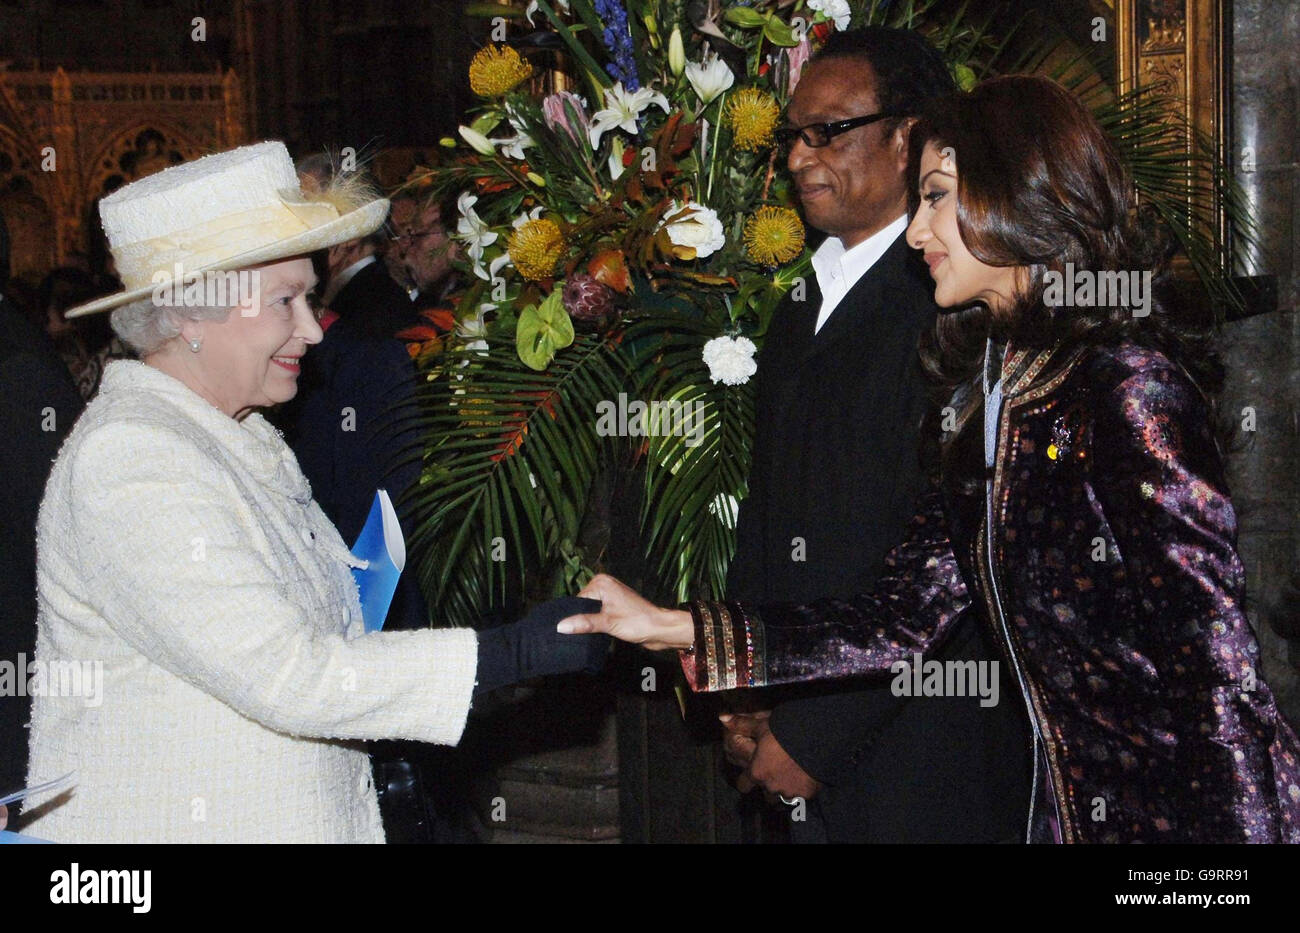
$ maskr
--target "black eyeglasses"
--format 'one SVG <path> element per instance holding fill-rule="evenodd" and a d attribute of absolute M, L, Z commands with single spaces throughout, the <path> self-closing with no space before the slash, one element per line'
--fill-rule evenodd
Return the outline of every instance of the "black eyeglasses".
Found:
<path fill-rule="evenodd" d="M 779 145 L 787 151 L 791 148 L 796 137 L 800 138 L 810 148 L 821 148 L 827 146 L 834 137 L 855 128 L 873 123 L 885 119 L 903 116 L 894 112 L 882 112 L 880 113 L 832 122 L 808 124 L 802 127 L 792 128 L 788 127 L 777 129 L 774 135 Z"/>

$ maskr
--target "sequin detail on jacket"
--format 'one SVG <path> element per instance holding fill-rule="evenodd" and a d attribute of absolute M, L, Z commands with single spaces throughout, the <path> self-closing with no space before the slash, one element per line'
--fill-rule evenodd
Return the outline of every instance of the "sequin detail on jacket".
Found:
<path fill-rule="evenodd" d="M 1053 825 L 1061 842 L 1300 842 L 1300 744 L 1258 673 L 1259 647 L 1243 609 L 1246 576 L 1236 549 L 1237 525 L 1203 397 L 1185 372 L 1160 353 L 1126 344 L 1115 349 L 1015 355 L 1008 361 L 992 489 L 993 534 L 987 532 L 984 495 L 962 495 L 952 482 L 925 495 L 905 540 L 886 558 L 886 571 L 873 591 L 847 600 L 822 600 L 806 606 L 692 603 L 697 643 L 682 663 L 695 690 L 713 690 L 889 672 L 891 665 L 932 649 L 972 601 L 1024 678 L 1027 711 L 1042 738 L 1046 779 L 1034 805 L 1051 820 L 1030 818 L 1029 826 Z"/>

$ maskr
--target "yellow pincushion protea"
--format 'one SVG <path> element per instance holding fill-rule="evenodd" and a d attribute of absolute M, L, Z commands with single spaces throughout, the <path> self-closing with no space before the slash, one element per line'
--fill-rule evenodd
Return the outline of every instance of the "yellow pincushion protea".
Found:
<path fill-rule="evenodd" d="M 531 76 L 533 72 L 532 66 L 512 47 L 487 45 L 475 54 L 469 66 L 469 78 L 472 91 L 480 97 L 489 98 L 500 97 Z"/>
<path fill-rule="evenodd" d="M 747 151 L 759 151 L 771 145 L 780 115 L 779 108 L 774 98 L 769 94 L 756 88 L 745 88 L 732 95 L 726 106 L 726 117 L 732 127 L 734 143 L 737 148 Z"/>
<path fill-rule="evenodd" d="M 767 267 L 775 267 L 795 259 L 803 250 L 805 239 L 804 227 L 797 213 L 789 208 L 769 206 L 759 208 L 745 223 L 743 234 L 747 254 L 755 261 Z"/>
<path fill-rule="evenodd" d="M 508 242 L 508 252 L 512 262 L 523 277 L 533 281 L 539 281 L 551 277 L 564 254 L 566 243 L 562 232 L 555 222 L 546 218 L 539 218 L 526 222 L 511 235 Z"/>

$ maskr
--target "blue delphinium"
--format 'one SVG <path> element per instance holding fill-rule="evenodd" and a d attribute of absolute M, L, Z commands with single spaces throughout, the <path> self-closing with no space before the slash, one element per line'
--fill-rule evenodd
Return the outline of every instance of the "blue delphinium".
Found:
<path fill-rule="evenodd" d="M 640 87 L 633 50 L 633 43 L 628 24 L 626 11 L 620 0 L 594 0 L 595 10 L 605 26 L 603 33 L 603 43 L 615 61 L 606 65 L 606 69 L 612 78 L 621 82 L 627 91 L 636 91 Z"/>

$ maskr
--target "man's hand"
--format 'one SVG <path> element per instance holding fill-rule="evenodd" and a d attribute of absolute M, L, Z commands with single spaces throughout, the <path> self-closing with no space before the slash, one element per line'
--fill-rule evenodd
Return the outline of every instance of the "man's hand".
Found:
<path fill-rule="evenodd" d="M 737 788 L 744 793 L 759 785 L 769 794 L 792 800 L 797 797 L 810 799 L 820 791 L 821 784 L 801 768 L 785 751 L 769 728 L 770 710 L 750 714 L 723 714 L 720 718 L 727 733 L 724 737 L 724 748 L 728 760 L 744 769 L 737 781 Z"/>
<path fill-rule="evenodd" d="M 724 727 L 723 747 L 726 758 L 732 764 L 742 769 L 742 773 L 737 779 L 737 787 L 745 794 L 755 786 L 748 774 L 748 770 L 757 750 L 757 738 L 767 731 L 767 721 L 771 711 L 763 710 L 752 713 L 735 713 L 723 714 L 719 717 Z"/>

